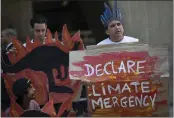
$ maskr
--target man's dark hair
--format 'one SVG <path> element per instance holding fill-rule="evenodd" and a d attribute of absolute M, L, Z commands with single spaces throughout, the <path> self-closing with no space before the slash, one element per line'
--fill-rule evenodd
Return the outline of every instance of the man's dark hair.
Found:
<path fill-rule="evenodd" d="M 42 112 L 43 111 L 33 110 L 28 110 L 24 112 L 20 117 L 52 117 L 46 113 Z"/>
<path fill-rule="evenodd" d="M 43 23 L 47 24 L 47 20 L 46 17 L 42 16 L 44 15 L 39 14 L 35 15 L 30 21 L 30 24 L 32 28 L 34 28 L 34 24 L 37 23 L 42 24 Z"/>
<path fill-rule="evenodd" d="M 13 93 L 17 98 L 16 102 L 20 105 L 22 104 L 24 95 L 28 93 L 27 89 L 30 88 L 31 81 L 29 79 L 25 78 L 21 78 L 17 80 L 16 80 L 13 85 L 12 89 Z"/>

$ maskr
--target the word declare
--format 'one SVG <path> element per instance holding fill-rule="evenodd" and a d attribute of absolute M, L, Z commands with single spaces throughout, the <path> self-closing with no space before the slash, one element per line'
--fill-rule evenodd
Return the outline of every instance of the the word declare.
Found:
<path fill-rule="evenodd" d="M 122 61 L 121 62 L 118 68 L 114 68 L 114 61 L 112 61 L 108 62 L 103 65 L 102 64 L 98 64 L 94 67 L 90 64 L 84 64 L 85 68 L 86 66 L 87 74 L 84 75 L 87 76 L 91 76 L 95 74 L 97 76 L 103 76 L 105 74 L 107 75 L 121 73 L 121 72 L 125 73 L 129 73 L 133 72 L 133 73 L 135 72 L 140 74 L 141 73 L 146 73 L 142 70 L 139 70 L 144 68 L 144 66 L 140 65 L 146 62 L 146 60 L 138 61 L 127 60 L 126 62 Z M 111 68 L 111 71 L 108 71 L 107 69 L 108 67 Z M 135 68 L 137 69 L 134 69 Z"/>

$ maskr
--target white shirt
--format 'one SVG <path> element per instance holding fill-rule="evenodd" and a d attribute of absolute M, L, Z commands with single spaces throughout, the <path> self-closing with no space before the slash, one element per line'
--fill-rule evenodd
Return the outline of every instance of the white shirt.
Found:
<path fill-rule="evenodd" d="M 134 42 L 138 42 L 140 41 L 136 38 L 135 38 L 128 36 L 124 36 L 124 38 L 119 42 L 114 42 L 109 39 L 111 38 L 108 38 L 98 43 L 97 45 L 111 44 L 127 43 Z"/>

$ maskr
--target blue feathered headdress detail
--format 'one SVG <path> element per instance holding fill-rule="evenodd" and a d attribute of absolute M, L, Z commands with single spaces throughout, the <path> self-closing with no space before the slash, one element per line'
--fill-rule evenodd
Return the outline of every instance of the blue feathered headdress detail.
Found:
<path fill-rule="evenodd" d="M 114 0 L 114 6 L 112 10 L 111 12 L 111 10 L 107 4 L 105 2 L 104 5 L 105 9 L 104 13 L 100 16 L 100 18 L 104 26 L 104 27 L 108 27 L 107 26 L 109 23 L 110 22 L 113 20 L 118 20 L 122 22 L 122 17 L 121 12 L 119 8 L 117 8 L 117 4 L 116 0 Z"/>

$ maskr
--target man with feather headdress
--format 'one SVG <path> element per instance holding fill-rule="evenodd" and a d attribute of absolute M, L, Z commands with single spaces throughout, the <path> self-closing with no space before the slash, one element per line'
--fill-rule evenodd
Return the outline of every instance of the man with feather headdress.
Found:
<path fill-rule="evenodd" d="M 105 10 L 103 14 L 103 15 L 100 16 L 101 22 L 103 23 L 104 27 L 106 30 L 106 34 L 110 36 L 97 44 L 97 45 L 110 44 L 128 43 L 131 42 L 136 42 L 140 41 L 136 38 L 131 37 L 129 36 L 125 36 L 124 33 L 123 22 L 121 12 L 119 8 L 117 8 L 117 4 L 116 0 L 114 0 L 114 6 L 112 10 L 110 8 L 105 2 L 104 4 Z"/>

